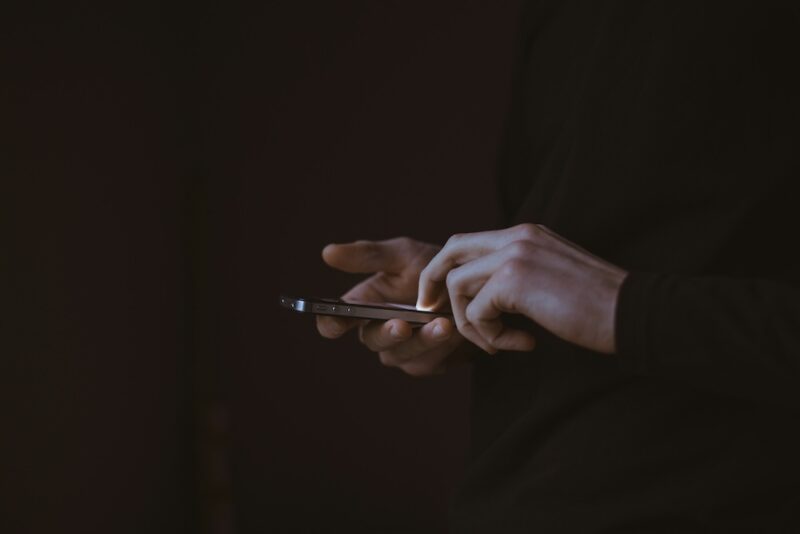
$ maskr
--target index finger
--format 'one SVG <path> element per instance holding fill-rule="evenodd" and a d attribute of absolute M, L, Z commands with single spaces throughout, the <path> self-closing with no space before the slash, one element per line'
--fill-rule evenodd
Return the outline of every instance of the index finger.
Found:
<path fill-rule="evenodd" d="M 432 309 L 439 301 L 448 272 L 458 266 L 497 250 L 509 243 L 523 238 L 524 229 L 519 226 L 503 230 L 453 235 L 439 252 L 431 260 L 420 275 L 418 292 L 417 309 Z"/>

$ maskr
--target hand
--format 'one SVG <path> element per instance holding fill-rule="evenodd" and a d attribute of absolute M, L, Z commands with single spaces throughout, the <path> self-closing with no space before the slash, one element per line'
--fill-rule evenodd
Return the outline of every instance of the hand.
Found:
<path fill-rule="evenodd" d="M 378 353 L 380 360 L 384 365 L 397 367 L 411 375 L 418 376 L 442 373 L 447 366 L 463 359 L 464 354 L 456 349 L 466 344 L 451 321 L 445 318 L 438 318 L 415 331 L 405 320 L 393 319 L 385 322 L 317 316 L 317 328 L 323 337 L 338 338 L 351 329 L 358 327 L 360 341 L 371 350 Z M 355 286 L 342 297 L 375 302 L 392 302 L 413 304 L 417 296 L 419 274 L 433 256 L 439 251 L 440 247 L 405 238 L 397 238 L 379 242 L 361 241 L 342 245 L 332 244 L 324 248 L 322 254 L 324 260 L 328 265 L 343 271 L 353 273 L 369 273 L 373 275 Z"/>
<path fill-rule="evenodd" d="M 535 347 L 535 340 L 528 332 L 507 328 L 500 320 L 501 313 L 522 314 L 562 339 L 597 352 L 612 353 L 616 351 L 614 320 L 618 293 L 627 272 L 598 258 L 540 225 L 522 224 L 505 230 L 458 235 L 454 235 L 421 273 L 417 306 L 426 309 L 434 309 L 449 300 L 459 333 L 491 354 L 499 350 L 529 351 Z"/>

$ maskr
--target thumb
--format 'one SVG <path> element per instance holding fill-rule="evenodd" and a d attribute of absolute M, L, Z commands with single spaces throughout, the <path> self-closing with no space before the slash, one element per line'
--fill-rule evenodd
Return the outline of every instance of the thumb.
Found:
<path fill-rule="evenodd" d="M 409 249 L 403 241 L 403 237 L 385 241 L 357 241 L 345 244 L 329 244 L 322 250 L 322 258 L 331 267 L 350 273 L 373 273 L 378 272 L 399 273 L 404 269 L 408 262 Z"/>

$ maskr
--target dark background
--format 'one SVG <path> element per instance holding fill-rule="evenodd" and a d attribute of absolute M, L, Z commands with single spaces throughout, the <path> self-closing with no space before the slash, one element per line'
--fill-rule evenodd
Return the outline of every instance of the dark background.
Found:
<path fill-rule="evenodd" d="M 494 2 L 346 2 L 69 4 L 5 6 L 0 14 L 0 305 L 0 532 L 443 532 L 447 500 L 465 459 L 468 431 L 468 368 L 430 379 L 414 379 L 384 367 L 352 337 L 334 342 L 317 337 L 312 320 L 277 308 L 281 292 L 327 295 L 343 292 L 359 278 L 328 271 L 318 255 L 325 243 L 406 235 L 440 243 L 453 233 L 496 227 L 495 160 L 507 102 L 518 3 Z"/>

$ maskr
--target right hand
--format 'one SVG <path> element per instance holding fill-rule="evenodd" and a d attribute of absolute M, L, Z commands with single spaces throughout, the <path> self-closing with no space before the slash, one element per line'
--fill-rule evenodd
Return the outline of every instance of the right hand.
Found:
<path fill-rule="evenodd" d="M 459 349 L 466 343 L 451 321 L 445 318 L 438 318 L 418 329 L 413 329 L 410 324 L 399 319 L 385 321 L 370 321 L 317 315 L 317 326 L 321 335 L 327 338 L 337 338 L 354 328 L 359 328 L 359 339 L 367 348 L 378 353 L 381 362 L 385 365 L 399 368 L 411 376 L 422 376 L 443 373 L 449 365 L 469 358 Z M 358 241 L 346 244 L 332 244 L 325 247 L 322 252 L 323 260 L 332 267 L 350 273 L 366 273 L 372 275 L 348 291 L 341 297 L 374 302 L 394 302 L 414 305 L 417 298 L 419 278 L 421 272 L 441 247 L 402 237 L 383 241 Z"/>

